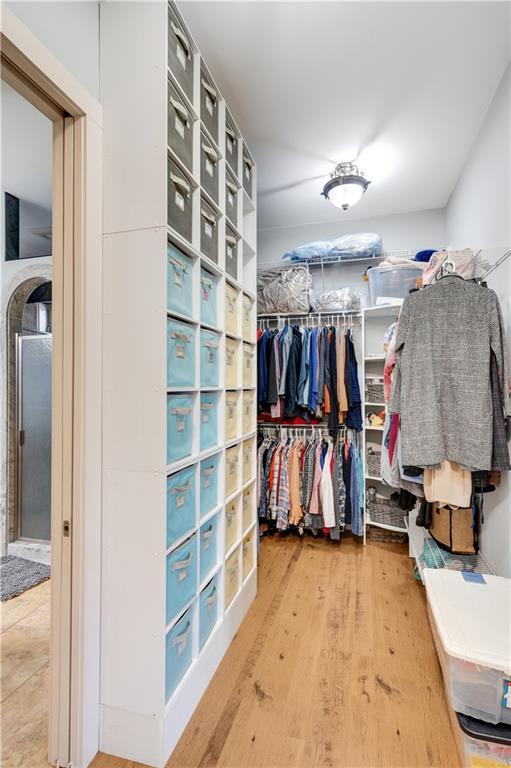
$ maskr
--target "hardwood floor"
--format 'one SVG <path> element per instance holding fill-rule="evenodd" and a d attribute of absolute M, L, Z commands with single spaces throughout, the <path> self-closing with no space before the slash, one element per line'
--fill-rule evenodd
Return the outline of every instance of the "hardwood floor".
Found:
<path fill-rule="evenodd" d="M 4 768 L 40 768 L 47 766 L 49 654 L 50 634 L 50 582 L 46 581 L 19 596 L 1 604 L 1 634 L 0 638 L 1 654 L 1 730 L 0 765 Z"/>
<path fill-rule="evenodd" d="M 265 539 L 261 546 L 258 596 L 167 764 L 167 768 L 459 768 L 459 761 L 451 731 L 440 671 L 428 623 L 424 588 L 415 582 L 405 546 L 369 542 L 365 550 L 357 540 L 347 539 L 338 547 L 327 541 L 290 538 Z M 93 762 L 93 768 L 140 768 L 141 764 L 99 754 Z"/>

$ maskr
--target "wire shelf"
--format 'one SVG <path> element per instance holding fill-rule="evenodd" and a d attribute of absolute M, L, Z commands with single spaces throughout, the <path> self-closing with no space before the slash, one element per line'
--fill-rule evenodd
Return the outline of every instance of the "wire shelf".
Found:
<path fill-rule="evenodd" d="M 298 260 L 294 261 L 288 260 L 283 260 L 266 264 L 261 264 L 257 272 L 263 272 L 274 269 L 285 269 L 300 266 L 306 266 L 310 268 L 320 268 L 334 264 L 373 263 L 391 257 L 398 257 L 411 259 L 416 255 L 416 250 L 409 250 L 403 250 L 385 251 L 372 255 L 364 255 L 356 257 L 344 257 L 341 255 L 327 256 L 312 260 Z"/>

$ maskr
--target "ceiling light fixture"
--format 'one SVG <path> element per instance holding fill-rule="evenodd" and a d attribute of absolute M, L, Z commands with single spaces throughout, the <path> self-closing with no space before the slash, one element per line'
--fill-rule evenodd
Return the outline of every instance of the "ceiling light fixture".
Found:
<path fill-rule="evenodd" d="M 351 162 L 343 162 L 338 164 L 331 174 L 331 178 L 325 185 L 321 194 L 334 205 L 346 211 L 360 201 L 370 182 L 364 178 L 364 174 L 359 170 L 358 166 Z"/>

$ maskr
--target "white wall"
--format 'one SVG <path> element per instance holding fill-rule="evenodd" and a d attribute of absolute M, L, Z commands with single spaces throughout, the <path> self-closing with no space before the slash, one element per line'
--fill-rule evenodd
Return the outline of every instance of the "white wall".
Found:
<path fill-rule="evenodd" d="M 375 217 L 369 219 L 343 220 L 341 211 L 338 222 L 327 222 L 300 226 L 265 229 L 258 231 L 258 266 L 277 263 L 281 260 L 282 255 L 296 246 L 315 240 L 324 240 L 333 239 L 342 235 L 360 232 L 374 232 L 381 235 L 384 250 L 416 250 L 443 247 L 446 241 L 444 211 L 435 209 L 398 215 Z M 312 271 L 314 291 L 321 291 L 339 287 L 349 286 L 358 291 L 364 304 L 368 304 L 368 284 L 361 278 L 366 265 L 351 265 L 330 266 L 324 277 L 319 269 Z"/>
<path fill-rule="evenodd" d="M 456 248 L 469 247 L 483 249 L 490 262 L 494 262 L 511 244 L 511 64 L 509 64 L 498 87 L 479 134 L 472 148 L 463 170 L 446 208 L 446 226 L 449 245 Z M 485 497 L 485 523 L 482 529 L 481 549 L 498 574 L 511 577 L 511 485 L 509 473 L 503 473 L 501 486 L 496 492 Z M 496 291 L 502 308 L 507 336 L 508 364 L 511 364 L 511 259 L 489 276 L 488 285 Z"/>
<path fill-rule="evenodd" d="M 19 0 L 5 3 L 5 4 L 86 88 L 90 94 L 99 100 L 99 2 L 86 1 L 60 2 L 23 2 Z"/>

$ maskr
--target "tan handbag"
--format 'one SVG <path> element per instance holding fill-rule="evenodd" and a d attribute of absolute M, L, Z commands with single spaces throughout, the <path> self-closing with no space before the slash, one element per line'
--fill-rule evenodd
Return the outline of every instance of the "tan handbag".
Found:
<path fill-rule="evenodd" d="M 474 520 L 472 508 L 451 508 L 447 506 L 434 505 L 432 512 L 430 528 L 430 534 L 440 546 L 455 554 L 476 554 L 478 550 L 477 524 L 474 527 Z"/>

